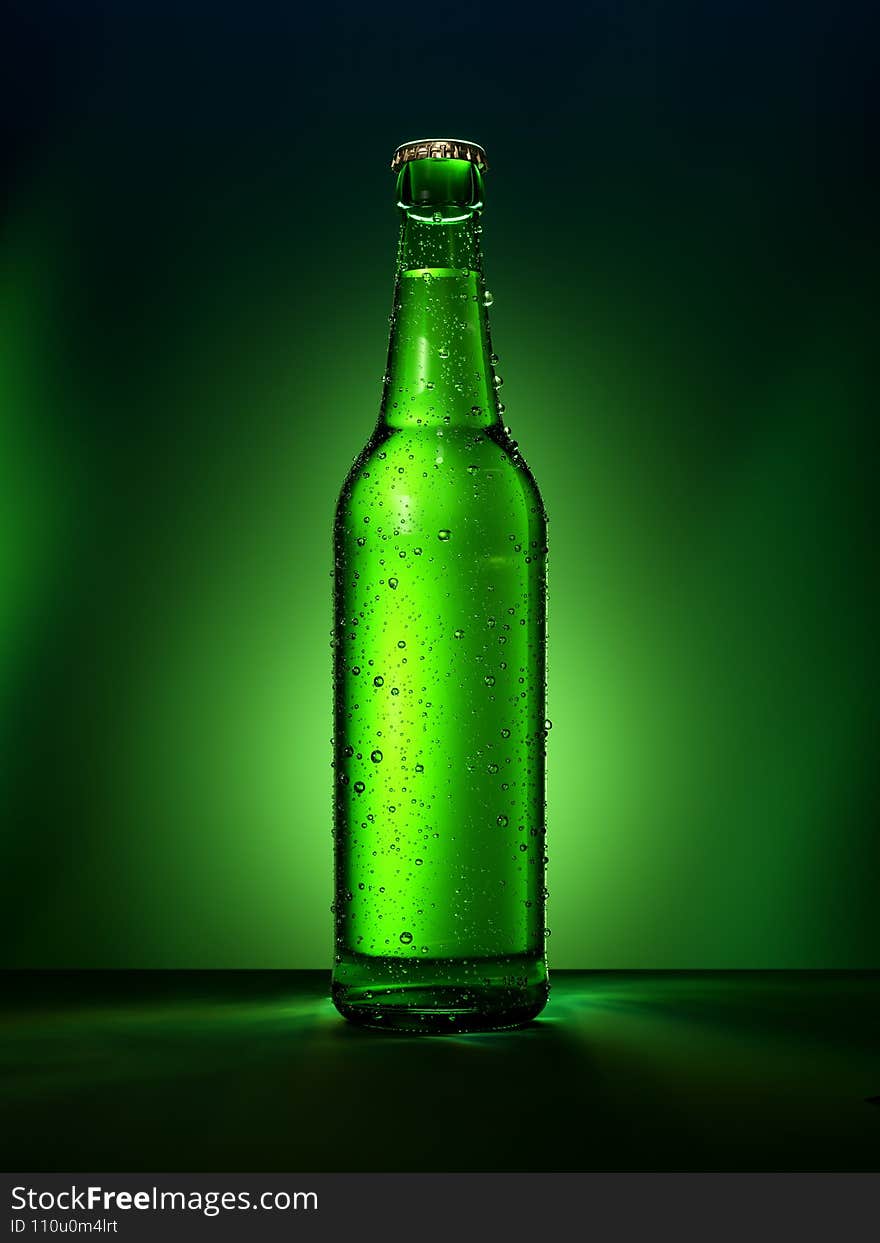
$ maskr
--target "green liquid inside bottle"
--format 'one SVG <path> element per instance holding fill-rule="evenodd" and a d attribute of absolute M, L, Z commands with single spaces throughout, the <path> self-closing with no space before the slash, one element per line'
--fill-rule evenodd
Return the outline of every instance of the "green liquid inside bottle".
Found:
<path fill-rule="evenodd" d="M 546 518 L 536 483 L 503 423 L 487 316 L 491 298 L 485 285 L 479 248 L 482 172 L 469 147 L 470 158 L 407 158 L 397 180 L 402 219 L 388 364 L 378 425 L 344 483 L 336 512 L 334 653 L 335 925 L 334 1003 L 346 1018 L 369 1026 L 401 1031 L 496 1030 L 523 1025 L 546 1003 L 544 766 L 545 730 Z"/>

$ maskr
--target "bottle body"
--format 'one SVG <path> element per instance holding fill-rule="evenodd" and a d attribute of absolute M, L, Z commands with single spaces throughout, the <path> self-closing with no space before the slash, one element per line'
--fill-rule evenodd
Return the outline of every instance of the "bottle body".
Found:
<path fill-rule="evenodd" d="M 523 1024 L 540 1011 L 548 995 L 544 939 L 545 859 L 544 807 L 546 519 L 537 486 L 499 417 L 494 391 L 475 367 L 491 372 L 481 272 L 468 266 L 411 267 L 405 257 L 396 297 L 397 347 L 407 358 L 406 368 L 390 366 L 381 422 L 342 487 L 335 519 L 334 659 L 335 921 L 334 1003 L 347 1018 L 371 1026 L 410 1031 L 496 1030 Z M 411 293 L 404 281 L 426 278 L 435 288 Z M 475 404 L 468 394 L 465 373 L 477 384 Z"/>

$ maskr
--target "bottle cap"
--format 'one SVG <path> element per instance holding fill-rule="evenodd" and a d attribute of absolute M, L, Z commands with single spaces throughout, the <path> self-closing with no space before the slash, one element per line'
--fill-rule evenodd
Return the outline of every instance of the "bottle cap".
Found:
<path fill-rule="evenodd" d="M 472 141 L 457 139 L 422 139 L 401 144 L 394 153 L 391 164 L 391 170 L 397 172 L 404 163 L 414 160 L 427 159 L 456 159 L 469 161 L 484 172 L 488 169 L 486 154 L 482 147 Z"/>

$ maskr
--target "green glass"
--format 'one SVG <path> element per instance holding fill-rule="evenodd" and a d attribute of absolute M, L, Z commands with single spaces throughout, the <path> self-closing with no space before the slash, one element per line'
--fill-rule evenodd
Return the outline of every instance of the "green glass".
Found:
<path fill-rule="evenodd" d="M 343 485 L 336 512 L 334 653 L 335 923 L 334 1003 L 345 1017 L 370 1026 L 411 1031 L 492 1030 L 520 1026 L 546 1004 L 544 762 L 545 738 L 546 517 L 537 485 L 505 426 L 487 314 L 492 298 L 485 284 L 480 249 L 483 176 L 479 166 L 465 159 L 425 158 L 403 163 L 396 186 L 402 216 L 388 362 L 378 425 Z"/>

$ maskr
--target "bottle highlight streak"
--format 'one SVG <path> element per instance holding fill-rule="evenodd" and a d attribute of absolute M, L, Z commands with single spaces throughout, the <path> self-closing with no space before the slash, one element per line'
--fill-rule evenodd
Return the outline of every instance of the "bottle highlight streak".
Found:
<path fill-rule="evenodd" d="M 524 1024 L 546 1004 L 544 791 L 546 519 L 538 487 L 505 427 L 487 315 L 492 299 L 484 280 L 479 238 L 485 154 L 472 143 L 440 140 L 408 144 L 394 155 L 402 219 L 388 361 L 378 426 L 344 483 L 336 511 L 334 652 L 335 922 L 334 1004 L 345 1017 L 368 1026 L 407 1031 L 496 1030 Z"/>

